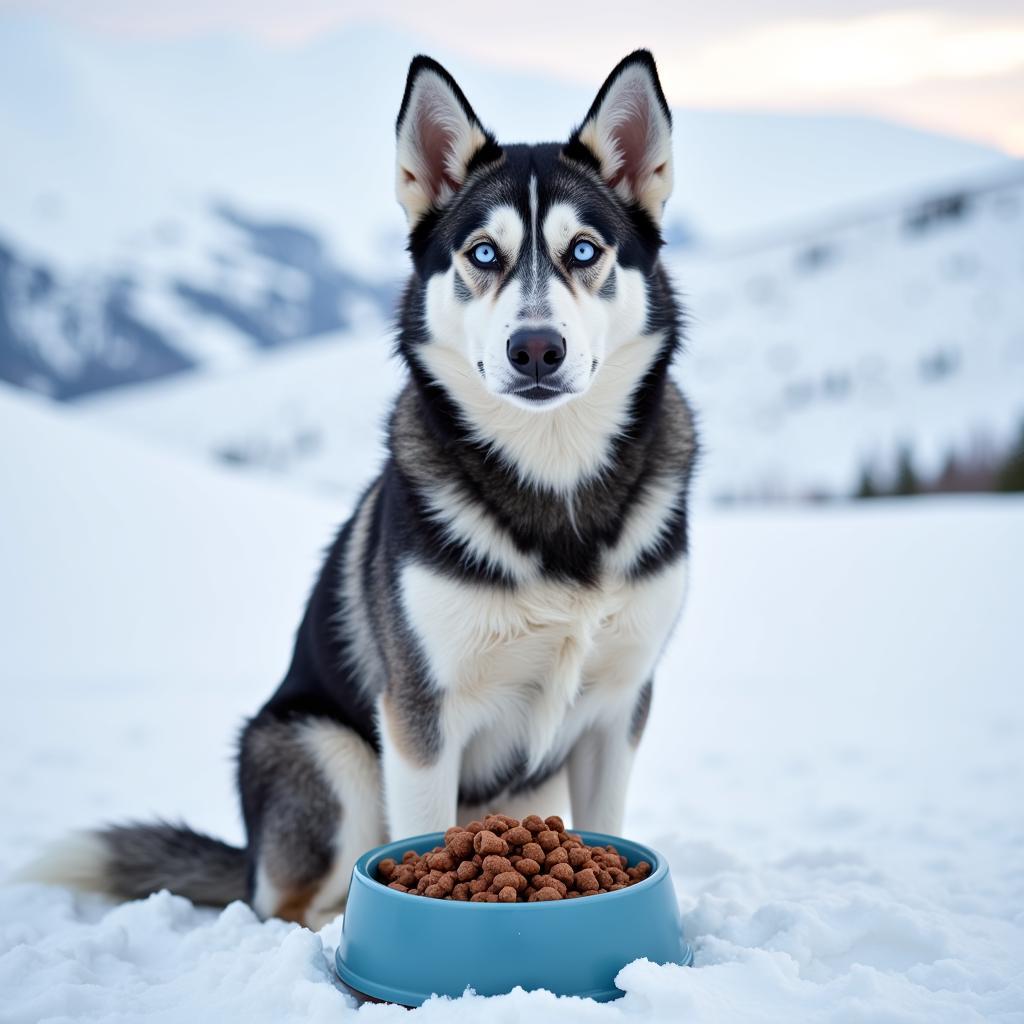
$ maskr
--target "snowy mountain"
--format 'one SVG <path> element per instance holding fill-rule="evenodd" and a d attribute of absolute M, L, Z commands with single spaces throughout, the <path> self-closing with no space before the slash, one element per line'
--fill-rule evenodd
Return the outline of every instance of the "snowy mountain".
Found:
<path fill-rule="evenodd" d="M 692 315 L 690 356 L 681 363 L 680 375 L 701 412 L 705 441 L 704 485 L 713 497 L 730 499 L 851 495 L 863 470 L 871 470 L 881 481 L 891 480 L 901 451 L 925 479 L 937 477 L 951 455 L 963 459 L 1007 450 L 1024 427 L 1024 164 L 1012 173 L 967 183 L 912 202 L 862 211 L 753 246 L 677 256 L 670 265 L 687 298 Z"/>
<path fill-rule="evenodd" d="M 63 399 L 172 374 L 198 366 L 221 369 L 244 364 L 260 351 L 351 327 L 368 316 L 378 321 L 392 310 L 395 282 L 365 280 L 340 266 L 319 234 L 293 221 L 259 220 L 221 202 L 184 211 L 139 233 L 132 239 L 131 256 L 113 263 L 66 268 L 44 256 L 27 257 L 0 237 L 0 379 Z"/>
<path fill-rule="evenodd" d="M 381 317 L 405 268 L 402 219 L 392 194 L 393 126 L 409 57 L 425 47 L 451 65 L 481 114 L 506 139 L 563 138 L 588 107 L 594 88 L 489 68 L 389 28 L 355 27 L 291 48 L 275 48 L 234 36 L 140 41 L 98 37 L 35 16 L 0 14 L 0 378 L 65 398 L 197 367 L 225 368 L 249 362 L 263 350 Z M 720 240 L 886 193 L 914 193 L 928 182 L 975 172 L 1001 160 L 1000 154 L 980 146 L 866 118 L 676 111 L 678 184 L 668 216 L 670 238 Z"/>

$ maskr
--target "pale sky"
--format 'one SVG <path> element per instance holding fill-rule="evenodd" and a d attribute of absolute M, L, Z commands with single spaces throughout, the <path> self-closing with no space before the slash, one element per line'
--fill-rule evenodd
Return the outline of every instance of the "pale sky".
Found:
<path fill-rule="evenodd" d="M 994 0 L 880 3 L 875 0 L 721 0 L 669 4 L 662 0 L 594 0 L 586 4 L 561 4 L 553 0 L 520 0 L 508 5 L 455 3 L 451 0 L 381 0 L 375 3 L 329 0 L 0 0 L 0 9 L 40 11 L 94 30 L 122 35 L 166 36 L 239 31 L 276 45 L 293 46 L 354 22 L 387 22 L 494 65 L 533 68 L 562 77 L 596 84 L 626 50 L 646 44 L 656 52 L 669 100 L 678 105 L 769 110 L 829 110 L 873 114 L 993 144 L 1024 157 L 1024 0 Z"/>

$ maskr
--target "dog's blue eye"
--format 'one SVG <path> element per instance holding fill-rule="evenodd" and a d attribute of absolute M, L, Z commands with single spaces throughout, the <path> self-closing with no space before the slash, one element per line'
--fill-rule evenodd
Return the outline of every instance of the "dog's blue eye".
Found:
<path fill-rule="evenodd" d="M 493 246 L 488 243 L 480 243 L 473 248 L 471 252 L 471 256 L 473 260 L 478 266 L 485 267 L 493 267 L 497 262 L 497 255 Z"/>
<path fill-rule="evenodd" d="M 594 245 L 590 242 L 581 240 L 576 243 L 573 249 L 573 257 L 577 264 L 589 264 L 596 258 L 596 250 Z"/>

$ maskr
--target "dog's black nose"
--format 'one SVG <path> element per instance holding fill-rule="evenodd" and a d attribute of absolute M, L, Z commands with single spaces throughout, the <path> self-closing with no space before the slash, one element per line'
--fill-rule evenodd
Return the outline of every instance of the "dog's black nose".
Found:
<path fill-rule="evenodd" d="M 527 327 L 515 331 L 508 340 L 507 351 L 509 362 L 519 373 L 538 383 L 557 369 L 565 359 L 565 340 L 557 331 L 547 328 Z"/>

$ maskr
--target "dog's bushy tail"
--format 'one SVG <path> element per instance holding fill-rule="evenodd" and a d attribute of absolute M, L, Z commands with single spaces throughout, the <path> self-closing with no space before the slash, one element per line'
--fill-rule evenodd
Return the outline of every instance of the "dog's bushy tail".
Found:
<path fill-rule="evenodd" d="M 14 881 L 34 881 L 103 893 L 122 900 L 138 899 L 165 888 L 198 904 L 225 906 L 233 900 L 247 900 L 247 863 L 245 851 L 184 826 L 159 821 L 151 824 L 131 823 L 75 834 L 55 845 L 40 858 L 16 874 Z"/>

